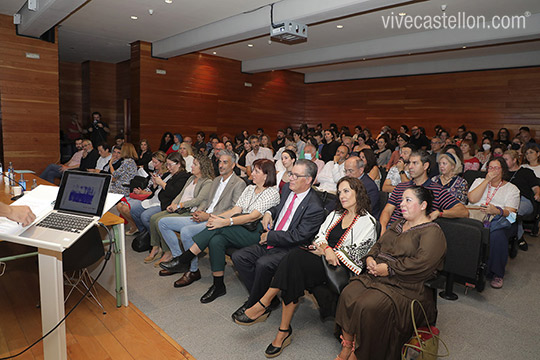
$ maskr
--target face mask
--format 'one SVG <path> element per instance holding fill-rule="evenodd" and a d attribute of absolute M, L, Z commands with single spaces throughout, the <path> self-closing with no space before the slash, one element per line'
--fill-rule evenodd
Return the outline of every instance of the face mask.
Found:
<path fill-rule="evenodd" d="M 494 157 L 501 157 L 502 155 L 503 154 L 494 153 L 494 155 L 493 153 Z"/>
<path fill-rule="evenodd" d="M 312 160 L 312 155 L 309 153 L 305 153 L 304 156 L 305 159 L 308 160 Z"/>
<path fill-rule="evenodd" d="M 487 143 L 483 143 L 485 144 L 482 144 L 482 146 L 485 152 L 486 151 L 487 151 L 491 149 L 491 145 Z"/>

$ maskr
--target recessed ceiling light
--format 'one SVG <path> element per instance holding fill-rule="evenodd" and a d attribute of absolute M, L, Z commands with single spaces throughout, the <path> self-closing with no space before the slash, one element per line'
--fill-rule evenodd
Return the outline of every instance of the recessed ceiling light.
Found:
<path fill-rule="evenodd" d="M 401 12 L 400 11 L 399 16 L 405 16 L 408 15 L 404 12 Z"/>
<path fill-rule="evenodd" d="M 461 47 L 464 49 L 465 49 L 468 47 L 466 46 Z"/>
<path fill-rule="evenodd" d="M 137 20 L 139 18 L 136 16 L 131 16 L 130 18 L 133 20 Z"/>
<path fill-rule="evenodd" d="M 339 29 L 342 29 L 344 26 L 340 24 L 340 25 L 335 26 Z"/>
<path fill-rule="evenodd" d="M 170 4 L 174 1 L 171 0 L 165 0 L 165 3 Z"/>
<path fill-rule="evenodd" d="M 218 53 L 215 51 L 213 51 L 212 54 L 215 55 Z"/>
<path fill-rule="evenodd" d="M 253 47 L 255 45 L 251 44 L 246 45 L 249 47 Z"/>

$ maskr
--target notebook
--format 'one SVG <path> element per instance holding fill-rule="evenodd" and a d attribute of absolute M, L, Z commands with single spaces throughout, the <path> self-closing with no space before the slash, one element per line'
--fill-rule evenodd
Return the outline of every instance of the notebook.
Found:
<path fill-rule="evenodd" d="M 111 175 L 105 174 L 81 172 L 77 171 L 64 171 L 59 190 L 55 201 L 53 210 L 49 212 L 18 236 L 46 241 L 57 241 L 61 240 L 69 242 L 77 239 L 98 222 L 102 215 L 111 179 Z"/>

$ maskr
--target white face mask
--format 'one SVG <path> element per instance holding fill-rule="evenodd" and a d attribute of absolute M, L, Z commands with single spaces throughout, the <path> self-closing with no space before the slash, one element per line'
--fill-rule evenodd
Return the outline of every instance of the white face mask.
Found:
<path fill-rule="evenodd" d="M 312 160 L 312 155 L 309 153 L 305 153 L 304 156 L 305 159 L 308 160 Z"/>
<path fill-rule="evenodd" d="M 483 143 L 485 144 L 482 144 L 482 146 L 485 152 L 486 151 L 487 151 L 491 149 L 491 145 L 487 143 Z"/>

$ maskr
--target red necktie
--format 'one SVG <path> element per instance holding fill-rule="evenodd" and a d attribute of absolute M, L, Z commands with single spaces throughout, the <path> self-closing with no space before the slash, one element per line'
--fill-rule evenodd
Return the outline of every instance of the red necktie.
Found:
<path fill-rule="evenodd" d="M 278 225 L 276 229 L 276 231 L 278 231 L 282 230 L 289 218 L 292 212 L 294 205 L 294 203 L 297 197 L 297 194 L 294 194 L 294 195 L 291 202 L 288 207 L 282 219 Z"/>

